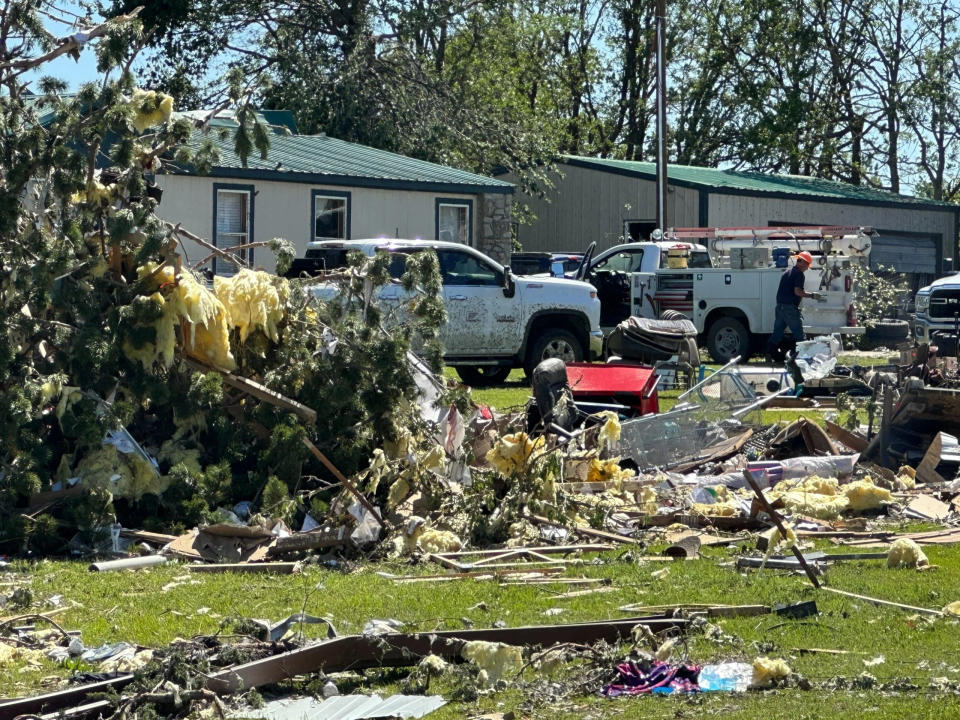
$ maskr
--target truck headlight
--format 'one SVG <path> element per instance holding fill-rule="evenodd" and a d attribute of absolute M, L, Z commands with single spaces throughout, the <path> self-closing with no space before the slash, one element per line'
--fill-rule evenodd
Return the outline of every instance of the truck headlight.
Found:
<path fill-rule="evenodd" d="M 928 311 L 930 303 L 930 294 L 917 294 L 915 302 L 915 313 L 925 313 Z"/>

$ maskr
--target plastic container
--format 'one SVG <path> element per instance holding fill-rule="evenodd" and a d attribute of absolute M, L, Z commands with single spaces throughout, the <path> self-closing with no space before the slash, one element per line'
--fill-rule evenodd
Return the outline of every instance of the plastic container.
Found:
<path fill-rule="evenodd" d="M 781 268 L 786 268 L 788 264 L 788 260 L 790 255 L 790 248 L 773 248 L 772 253 L 773 259 L 776 267 Z"/>
<path fill-rule="evenodd" d="M 725 692 L 745 692 L 751 685 L 753 673 L 752 665 L 747 663 L 730 662 L 713 665 L 706 665 L 701 668 L 698 679 L 698 684 L 702 692 L 720 691 Z"/>

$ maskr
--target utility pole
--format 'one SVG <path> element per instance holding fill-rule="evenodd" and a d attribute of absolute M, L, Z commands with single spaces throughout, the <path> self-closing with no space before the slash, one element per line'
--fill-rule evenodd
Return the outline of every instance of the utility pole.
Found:
<path fill-rule="evenodd" d="M 657 144 L 656 171 L 656 220 L 658 229 L 665 232 L 668 227 L 667 206 L 667 154 L 666 135 L 667 131 L 666 112 L 666 0 L 656 0 L 655 19 L 656 67 L 656 122 Z"/>

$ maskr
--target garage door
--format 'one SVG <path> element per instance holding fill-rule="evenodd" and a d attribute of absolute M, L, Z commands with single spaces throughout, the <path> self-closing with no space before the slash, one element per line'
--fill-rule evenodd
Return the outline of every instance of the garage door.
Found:
<path fill-rule="evenodd" d="M 879 230 L 878 235 L 873 238 L 870 257 L 870 266 L 874 269 L 881 266 L 903 273 L 937 274 L 937 261 L 936 240 L 932 237 L 902 236 Z"/>

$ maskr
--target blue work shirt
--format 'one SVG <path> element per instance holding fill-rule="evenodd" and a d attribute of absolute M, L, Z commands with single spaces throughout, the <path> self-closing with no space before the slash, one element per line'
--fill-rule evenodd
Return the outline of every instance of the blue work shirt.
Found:
<path fill-rule="evenodd" d="M 778 304 L 790 304 L 799 306 L 801 297 L 797 296 L 794 289 L 799 287 L 802 291 L 804 287 L 804 273 L 795 266 L 783 274 L 780 281 L 776 299 Z"/>

